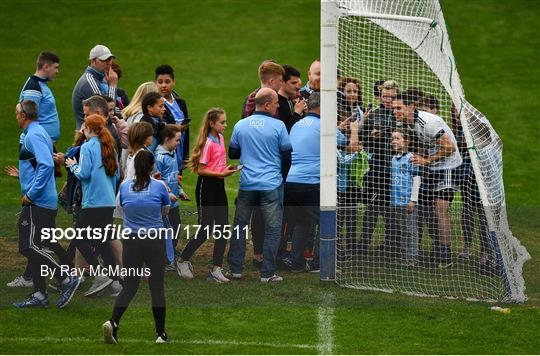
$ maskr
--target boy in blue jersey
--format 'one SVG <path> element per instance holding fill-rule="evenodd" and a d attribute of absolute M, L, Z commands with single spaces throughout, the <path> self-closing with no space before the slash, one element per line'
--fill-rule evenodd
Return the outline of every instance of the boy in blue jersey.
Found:
<path fill-rule="evenodd" d="M 30 100 L 36 103 L 38 108 L 38 117 L 37 122 L 43 127 L 50 137 L 54 144 L 58 141 L 60 134 L 60 123 L 58 113 L 54 96 L 51 90 L 47 85 L 47 81 L 53 81 L 59 70 L 59 58 L 56 54 L 49 52 L 41 52 L 37 59 L 35 73 L 27 79 L 19 95 L 19 101 Z M 22 142 L 24 134 L 21 134 L 20 144 Z"/>
<path fill-rule="evenodd" d="M 16 307 L 48 307 L 49 302 L 46 290 L 45 277 L 43 270 L 45 269 L 57 279 L 61 286 L 61 294 L 57 304 L 57 308 L 63 308 L 71 299 L 78 287 L 80 282 L 79 278 L 75 276 L 69 277 L 66 272 L 61 272 L 61 267 L 49 254 L 41 248 L 41 239 L 45 229 L 54 228 L 57 209 L 57 195 L 54 174 L 53 151 L 52 142 L 44 128 L 37 123 L 38 113 L 38 106 L 34 101 L 26 100 L 16 106 L 16 116 L 20 128 L 24 130 L 25 137 L 21 146 L 19 161 L 19 176 L 22 195 L 22 208 L 19 218 L 19 252 L 29 259 L 34 291 L 27 300 L 12 304 Z"/>
<path fill-rule="evenodd" d="M 392 147 L 396 154 L 392 157 L 391 170 L 391 212 L 392 230 L 390 236 L 392 236 L 391 246 L 393 250 L 391 256 L 398 260 L 404 252 L 403 261 L 405 265 L 412 266 L 416 264 L 418 256 L 418 246 L 417 213 L 416 207 L 421 183 L 420 167 L 412 163 L 413 154 L 408 149 L 410 142 L 409 134 L 403 130 L 394 130 L 392 134 Z M 404 241 L 399 241 L 404 238 Z"/>
<path fill-rule="evenodd" d="M 261 88 L 255 96 L 256 111 L 250 116 L 239 121 L 234 127 L 229 150 L 229 157 L 234 160 L 239 158 L 243 167 L 240 178 L 240 185 L 236 205 L 236 211 L 234 220 L 235 234 L 231 239 L 228 260 L 233 278 L 241 278 L 242 274 L 246 249 L 246 231 L 254 207 L 259 207 L 263 218 L 265 229 L 263 248 L 263 261 L 261 269 L 261 282 L 265 283 L 282 281 L 282 278 L 276 275 L 276 258 L 279 242 L 283 211 L 283 181 L 289 171 L 291 159 L 291 146 L 285 125 L 282 121 L 273 118 L 271 113 L 275 113 L 279 106 L 277 93 L 273 89 L 267 88 Z"/>

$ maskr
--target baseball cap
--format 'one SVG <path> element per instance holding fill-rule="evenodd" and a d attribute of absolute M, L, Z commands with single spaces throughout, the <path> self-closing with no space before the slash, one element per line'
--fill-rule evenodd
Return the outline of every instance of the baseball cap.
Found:
<path fill-rule="evenodd" d="M 111 52 L 108 47 L 99 44 L 97 45 L 91 49 L 89 56 L 89 60 L 91 60 L 97 58 L 103 61 L 106 60 L 111 57 L 115 57 Z"/>

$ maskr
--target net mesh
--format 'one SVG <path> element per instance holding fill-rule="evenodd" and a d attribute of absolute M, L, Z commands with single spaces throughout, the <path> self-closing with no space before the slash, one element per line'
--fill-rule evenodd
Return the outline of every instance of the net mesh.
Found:
<path fill-rule="evenodd" d="M 522 301 L 526 300 L 522 269 L 523 263 L 530 257 L 525 249 L 511 233 L 507 224 L 502 173 L 502 142 L 487 119 L 466 101 L 456 68 L 440 6 L 437 1 L 412 1 L 340 0 L 339 4 L 337 64 L 338 81 L 337 96 L 338 111 L 337 148 L 337 248 L 336 279 L 342 286 L 424 295 L 498 301 Z M 443 157 L 430 162 L 421 162 L 439 156 Z"/>

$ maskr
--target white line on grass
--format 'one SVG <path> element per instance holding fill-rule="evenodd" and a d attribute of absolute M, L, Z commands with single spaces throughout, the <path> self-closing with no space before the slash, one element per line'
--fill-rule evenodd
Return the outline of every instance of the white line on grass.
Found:
<path fill-rule="evenodd" d="M 322 298 L 321 305 L 318 309 L 318 343 L 317 347 L 319 354 L 325 354 L 325 355 L 333 353 L 333 333 L 334 305 L 334 295 L 330 292 L 322 292 Z"/>
<path fill-rule="evenodd" d="M 285 348 L 312 349 L 316 349 L 318 346 L 305 344 L 283 344 L 275 343 L 257 342 L 225 340 L 176 340 L 174 339 L 169 342 L 175 344 L 187 344 L 210 345 L 242 346 L 258 346 L 262 347 Z M 99 340 L 95 338 L 75 337 L 64 337 L 60 338 L 50 337 L 0 337 L 0 341 L 19 342 L 56 342 L 60 343 L 75 342 L 85 342 L 94 343 Z M 150 340 L 134 339 L 126 338 L 120 338 L 118 343 L 153 344 L 156 342 Z"/>

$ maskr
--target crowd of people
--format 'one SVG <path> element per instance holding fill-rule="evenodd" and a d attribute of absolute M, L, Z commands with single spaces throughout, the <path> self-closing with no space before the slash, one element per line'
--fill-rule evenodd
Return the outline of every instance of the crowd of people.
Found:
<path fill-rule="evenodd" d="M 26 271 L 9 283 L 8 287 L 33 287 L 33 292 L 25 301 L 14 303 L 15 307 L 47 307 L 50 299 L 43 270 L 58 281 L 48 287 L 61 294 L 56 306 L 60 309 L 70 302 L 84 278 L 91 278 L 92 282 L 84 297 L 116 296 L 111 318 L 102 326 L 106 343 L 116 343 L 119 321 L 137 291 L 141 278 L 147 277 L 150 287 L 157 342 L 166 342 L 165 318 L 164 271 L 173 269 L 184 279 L 195 278 L 190 260 L 205 240 L 214 239 L 212 263 L 206 279 L 220 283 L 242 278 L 248 233 L 253 236 L 254 253 L 253 264 L 259 270 L 261 283 L 281 282 L 283 278 L 277 274 L 278 267 L 296 271 L 318 271 L 316 235 L 319 203 L 320 61 L 315 59 L 308 72 L 308 82 L 303 87 L 300 71 L 291 65 L 281 65 L 271 60 L 262 62 L 258 71 L 260 87 L 247 96 L 243 106 L 242 118 L 234 127 L 228 151 L 223 133 L 227 128 L 227 114 L 222 108 L 210 108 L 204 116 L 194 145 L 190 148 L 189 137 L 190 120 L 186 102 L 175 90 L 175 72 L 169 64 L 156 67 L 154 80 L 140 85 L 131 99 L 117 84 L 123 73 L 112 52 L 105 45 L 96 45 L 89 53 L 88 66 L 77 82 L 72 93 L 75 133 L 72 145 L 64 150 L 57 146 L 61 131 L 55 98 L 47 83 L 57 76 L 60 58 L 52 52 L 39 53 L 35 73 L 24 83 L 16 109 L 17 121 L 21 130 L 19 167 L 8 166 L 6 172 L 20 181 L 23 207 L 19 219 L 19 250 L 27 259 Z M 150 239 L 151 228 L 179 232 L 181 224 L 179 208 L 182 201 L 191 199 L 182 186 L 182 174 L 193 172 L 198 175 L 195 191 L 200 229 L 185 245 L 179 243 L 181 234 L 167 234 L 164 238 Z M 73 225 L 80 234 L 66 246 L 44 238 L 46 229 L 54 228 L 58 204 L 73 216 Z M 241 174 L 233 224 L 229 222 L 225 178 L 234 174 Z M 129 235 L 119 240 L 112 232 L 114 217 L 122 219 L 122 227 Z M 55 180 L 65 176 L 65 183 L 58 193 Z M 240 164 L 228 164 L 227 157 L 240 160 Z M 222 269 L 226 257 L 230 271 Z M 288 239 L 292 239 L 292 249 L 288 249 Z M 315 250 L 315 256 L 304 251 Z M 227 240 L 230 245 L 226 256 Z"/>
<path fill-rule="evenodd" d="M 379 107 L 363 106 L 360 82 L 357 78 L 341 77 L 338 81 L 338 124 L 337 128 L 338 194 L 338 235 L 341 246 L 338 260 L 343 262 L 351 259 L 355 253 L 367 259 L 371 256 L 384 257 L 404 266 L 420 266 L 444 269 L 451 267 L 454 263 L 452 247 L 453 225 L 449 210 L 456 192 L 461 191 L 463 202 L 461 220 L 463 239 L 460 252 L 454 251 L 460 259 L 471 259 L 475 218 L 477 215 L 480 244 L 479 273 L 497 274 L 497 265 L 494 253 L 494 247 L 488 236 L 486 215 L 483 208 L 457 111 L 452 107 L 452 128 L 438 115 L 439 105 L 437 98 L 416 88 L 401 90 L 398 83 L 392 80 L 382 80 L 375 82 L 373 96 L 379 100 Z M 383 243 L 374 245 L 372 239 L 379 217 L 384 223 Z M 431 249 L 424 251 L 420 247 L 425 226 L 428 230 Z M 357 230 L 360 217 L 362 221 L 360 235 Z M 362 205 L 363 216 L 357 216 Z"/>
<path fill-rule="evenodd" d="M 61 308 L 68 304 L 84 278 L 93 278 L 85 297 L 116 296 L 111 319 L 102 325 L 105 341 L 116 344 L 119 321 L 136 293 L 142 276 L 148 278 L 158 342 L 166 342 L 164 276 L 167 268 L 187 280 L 196 277 L 190 260 L 207 239 L 214 240 L 211 266 L 206 279 L 220 283 L 243 278 L 249 232 L 253 241 L 253 267 L 260 271 L 261 283 L 276 283 L 284 279 L 276 272 L 281 269 L 297 272 L 319 272 L 318 254 L 320 173 L 320 60 L 314 60 L 307 73 L 307 83 L 303 86 L 299 69 L 267 59 L 258 68 L 260 86 L 245 98 L 241 118 L 234 126 L 228 149 L 223 132 L 227 129 L 227 113 L 222 108 L 210 108 L 202 119 L 194 145 L 189 142 L 190 119 L 186 102 L 175 90 L 175 71 L 169 64 L 156 67 L 154 80 L 141 84 L 131 99 L 117 84 L 123 73 L 108 47 L 99 44 L 90 50 L 88 66 L 73 88 L 72 101 L 76 131 L 72 145 L 63 152 L 57 146 L 61 131 L 54 95 L 46 83 L 57 75 L 60 61 L 55 53 L 43 52 L 38 56 L 35 73 L 24 83 L 15 112 L 21 129 L 19 167 L 6 167 L 7 174 L 19 178 L 23 197 L 19 225 L 19 251 L 28 259 L 24 272 L 7 285 L 11 287 L 34 287 L 34 291 L 25 301 L 14 303 L 14 307 L 45 307 L 50 304 L 43 269 L 59 282 L 48 286 L 61 293 L 56 306 Z M 469 259 L 472 252 L 474 213 L 478 216 L 481 245 L 480 265 L 493 263 L 493 249 L 487 234 L 487 224 L 455 109 L 451 129 L 438 114 L 438 99 L 413 87 L 402 91 L 394 80 L 380 80 L 374 84 L 374 95 L 380 102 L 379 107 L 363 106 L 360 79 L 341 76 L 338 80 L 337 150 L 338 226 L 339 261 L 375 254 L 407 266 L 422 265 L 444 269 L 452 267 L 452 225 L 449 208 L 457 190 L 463 191 L 463 247 L 458 257 Z M 182 174 L 192 172 L 198 175 L 194 194 L 197 205 L 199 230 L 185 245 L 179 243 L 181 234 L 173 234 L 151 240 L 150 229 L 168 229 L 176 233 L 181 230 L 180 205 L 191 196 L 182 188 Z M 59 203 L 73 216 L 73 224 L 83 235 L 71 241 L 67 247 L 42 238 L 44 229 L 54 228 Z M 229 222 L 225 178 L 240 173 L 233 223 Z M 96 231 L 107 232 L 115 217 L 121 219 L 128 238 L 95 239 Z M 379 217 L 383 219 L 384 243 L 375 245 L 372 240 Z M 420 242 L 426 224 L 433 248 L 422 252 Z M 63 177 L 65 168 L 65 183 L 58 193 L 54 177 Z M 241 162 L 229 165 L 227 158 Z M 128 271 L 124 273 L 106 273 L 102 271 Z M 357 227 L 362 220 L 360 237 Z M 229 270 L 222 268 L 226 259 Z"/>

